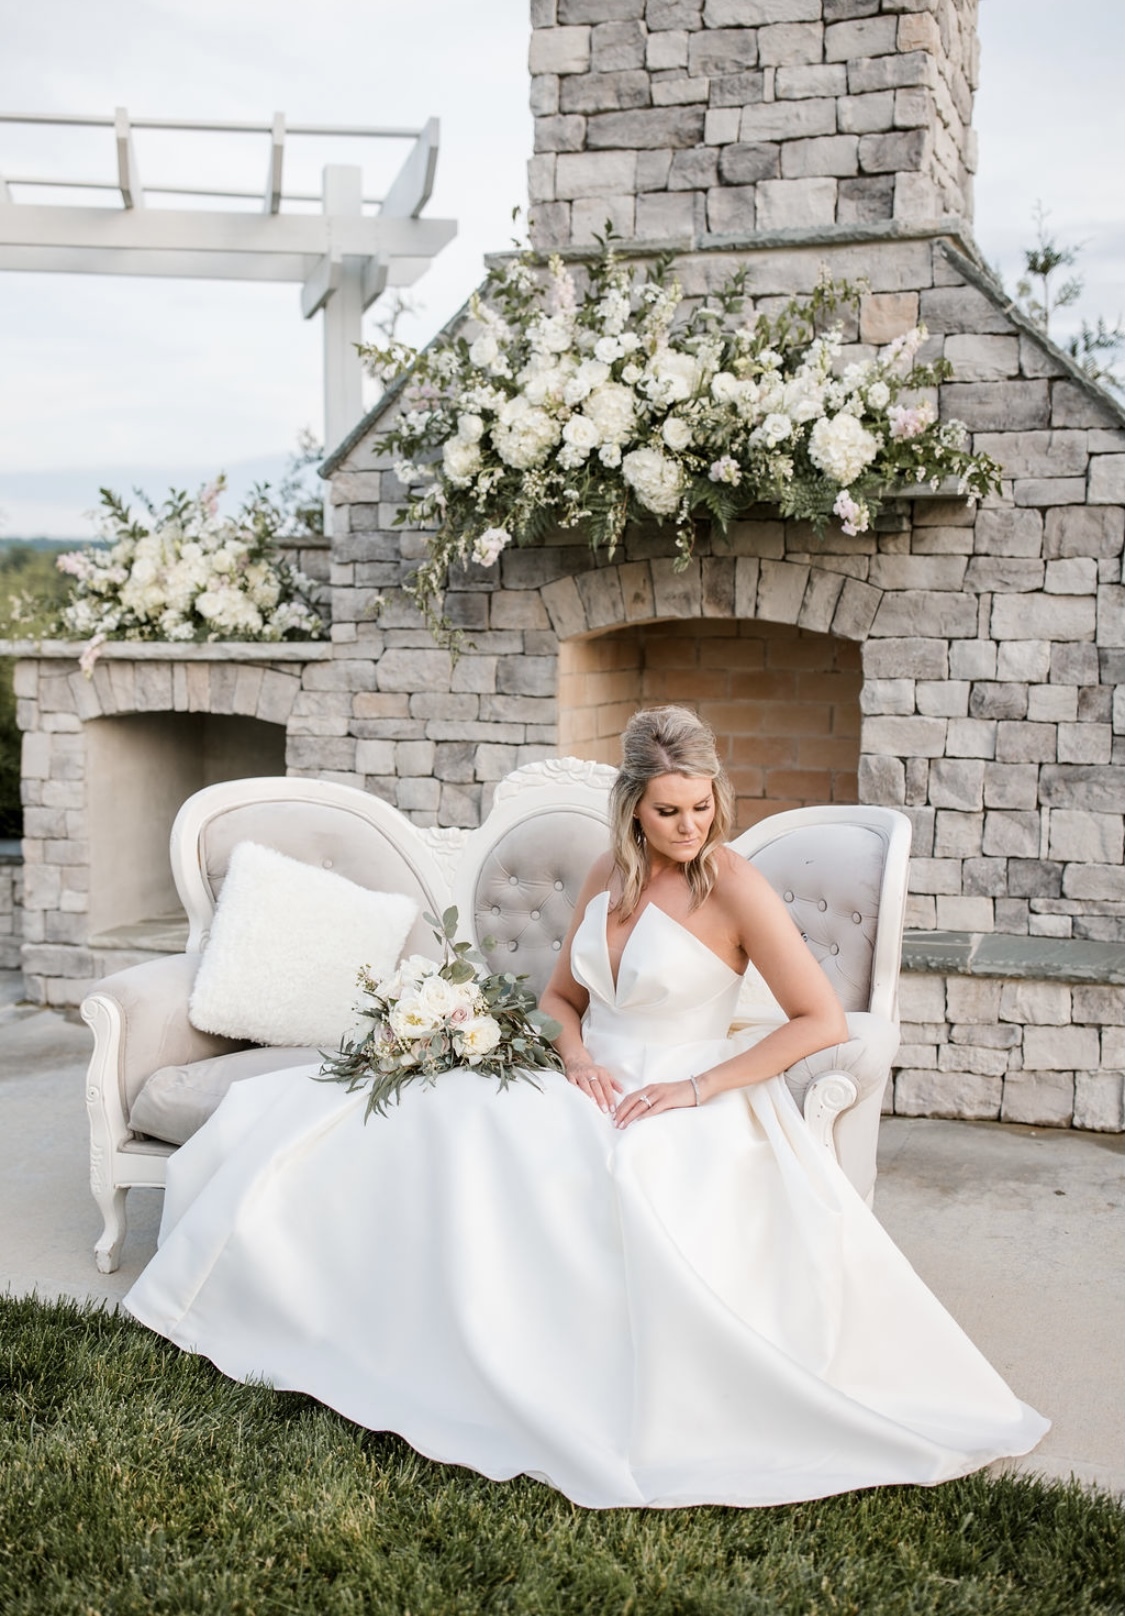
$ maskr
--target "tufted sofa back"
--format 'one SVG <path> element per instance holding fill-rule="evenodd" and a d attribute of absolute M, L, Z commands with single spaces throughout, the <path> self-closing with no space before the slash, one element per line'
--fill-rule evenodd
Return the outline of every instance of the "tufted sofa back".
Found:
<path fill-rule="evenodd" d="M 445 887 L 431 856 L 408 821 L 385 803 L 351 787 L 289 777 L 230 781 L 199 791 L 183 805 L 172 830 L 171 853 L 175 881 L 190 921 L 189 950 L 204 948 L 234 846 L 243 841 L 256 842 L 309 865 L 324 868 L 370 890 L 403 893 L 416 901 L 420 913 L 406 941 L 405 952 L 439 956 L 432 929 L 420 916 L 443 908 Z"/>
<path fill-rule="evenodd" d="M 472 903 L 472 926 L 493 971 L 515 971 L 528 977 L 528 986 L 538 997 L 546 986 L 572 921 L 579 891 L 595 859 L 606 850 L 608 840 L 605 822 L 595 814 L 574 808 L 555 809 L 545 806 L 505 831 L 486 853 L 477 874 Z M 482 946 L 491 938 L 494 946 Z"/>
<path fill-rule="evenodd" d="M 847 1011 L 873 1011 L 894 1018 L 894 985 L 897 975 L 905 901 L 910 828 L 905 816 L 886 809 L 828 807 L 797 810 L 770 817 L 731 844 L 758 868 L 781 898 Z"/>

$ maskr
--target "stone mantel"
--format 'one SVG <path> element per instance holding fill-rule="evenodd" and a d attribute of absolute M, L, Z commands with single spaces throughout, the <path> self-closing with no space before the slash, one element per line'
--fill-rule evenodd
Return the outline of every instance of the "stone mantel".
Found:
<path fill-rule="evenodd" d="M 99 660 L 269 663 L 280 662 L 309 662 L 330 660 L 333 654 L 331 641 L 322 640 L 267 642 L 227 641 L 206 642 L 140 641 L 107 641 L 99 651 Z M 18 659 L 78 660 L 86 642 L 46 640 L 0 640 L 0 656 Z"/>

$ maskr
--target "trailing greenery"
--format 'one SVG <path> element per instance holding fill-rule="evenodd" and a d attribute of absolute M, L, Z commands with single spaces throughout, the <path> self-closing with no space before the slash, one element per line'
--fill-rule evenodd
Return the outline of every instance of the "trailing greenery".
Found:
<path fill-rule="evenodd" d="M 365 1432 L 304 1397 L 234 1384 L 125 1317 L 78 1305 L 0 1297 L 0 1609 L 8 1616 L 156 1616 L 193 1612 L 240 1616 L 492 1616 L 1044 1616 L 1113 1616 L 1125 1609 L 1123 1519 L 1117 1502 L 1070 1485 L 977 1476 L 932 1489 L 887 1489 L 780 1508 L 589 1512 L 527 1478 L 495 1485 L 462 1469 L 426 1462 L 396 1438 Z"/>

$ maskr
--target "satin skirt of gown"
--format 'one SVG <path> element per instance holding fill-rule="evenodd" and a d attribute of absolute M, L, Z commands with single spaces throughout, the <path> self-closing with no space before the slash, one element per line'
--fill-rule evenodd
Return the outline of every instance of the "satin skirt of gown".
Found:
<path fill-rule="evenodd" d="M 913 1271 L 826 1151 L 813 1140 L 780 1077 L 617 1130 L 591 1100 L 556 1073 L 503 1090 L 467 1068 L 408 1089 L 398 1107 L 364 1125 L 365 1093 L 314 1080 L 309 1066 L 237 1083 L 212 1118 L 171 1160 L 158 1251 L 125 1300 L 138 1320 L 232 1376 L 306 1393 L 367 1428 L 397 1432 L 424 1455 L 502 1479 L 526 1472 L 586 1507 L 777 1504 L 890 1483 L 935 1484 L 1034 1447 L 1049 1423 L 1017 1399 Z M 692 933 L 651 904 L 630 935 L 614 985 L 606 942 L 607 894 L 594 898 L 574 939 L 573 971 L 590 992 L 586 1047 L 628 1087 L 700 1073 L 735 1051 L 726 1037 L 741 979 Z"/>

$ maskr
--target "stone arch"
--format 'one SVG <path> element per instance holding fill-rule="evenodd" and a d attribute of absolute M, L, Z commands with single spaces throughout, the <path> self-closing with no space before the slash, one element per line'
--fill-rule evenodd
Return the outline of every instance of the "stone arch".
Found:
<path fill-rule="evenodd" d="M 670 558 L 615 562 L 558 579 L 542 588 L 541 595 L 555 631 L 561 641 L 619 626 L 662 619 L 735 618 L 790 625 L 855 641 L 866 640 L 884 594 L 880 588 L 815 563 L 743 555 L 695 557 L 679 572 Z"/>
<path fill-rule="evenodd" d="M 103 657 L 95 665 L 91 680 L 76 671 L 68 678 L 81 719 L 156 712 L 204 713 L 252 718 L 284 726 L 289 719 L 301 687 L 301 673 L 242 662 L 234 663 L 191 659 L 191 648 L 185 648 L 184 660 L 170 661 Z"/>

